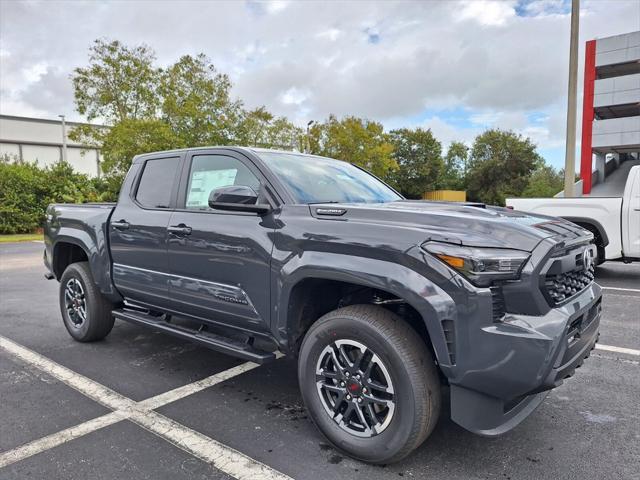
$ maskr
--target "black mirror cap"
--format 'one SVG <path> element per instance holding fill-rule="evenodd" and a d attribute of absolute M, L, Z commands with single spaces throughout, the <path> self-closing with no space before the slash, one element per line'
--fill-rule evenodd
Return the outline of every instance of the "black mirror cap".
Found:
<path fill-rule="evenodd" d="M 234 185 L 232 186 L 227 186 L 214 189 L 210 193 L 208 201 L 209 205 L 213 208 L 212 203 L 230 203 L 247 205 L 256 204 L 258 199 L 258 195 L 251 187 L 242 185 Z"/>
<path fill-rule="evenodd" d="M 271 209 L 270 205 L 266 204 L 258 204 L 258 195 L 251 187 L 240 185 L 236 185 L 217 188 L 210 193 L 208 201 L 209 207 L 213 209 L 232 211 L 255 212 L 253 213 L 264 214 L 268 213 Z"/>

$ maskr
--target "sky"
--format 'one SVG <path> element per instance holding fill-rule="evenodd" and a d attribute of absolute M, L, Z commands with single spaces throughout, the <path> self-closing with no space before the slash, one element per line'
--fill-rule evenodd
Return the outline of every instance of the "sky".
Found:
<path fill-rule="evenodd" d="M 311 120 L 321 121 L 330 114 L 359 116 L 382 122 L 386 128 L 429 127 L 445 147 L 455 139 L 470 144 L 478 133 L 493 127 L 509 129 L 531 138 L 547 161 L 560 168 L 564 163 L 570 15 L 570 0 L 438 1 L 227 1 L 114 1 L 0 0 L 0 114 L 55 118 L 62 113 L 72 120 L 85 120 L 75 111 L 70 76 L 74 68 L 87 65 L 89 47 L 95 38 L 117 39 L 129 45 L 146 44 L 155 50 L 159 66 L 169 65 L 185 54 L 206 53 L 220 72 L 227 73 L 234 83 L 233 94 L 243 100 L 248 108 L 264 105 L 275 114 L 286 116 L 301 127 Z M 581 99 L 585 40 L 640 30 L 640 0 L 582 0 L 580 13 L 579 94 Z M 581 101 L 578 108 L 578 139 L 580 134 Z"/>

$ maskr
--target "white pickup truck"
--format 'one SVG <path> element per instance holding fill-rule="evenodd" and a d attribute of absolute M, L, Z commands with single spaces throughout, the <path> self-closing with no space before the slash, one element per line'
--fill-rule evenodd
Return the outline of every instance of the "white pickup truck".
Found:
<path fill-rule="evenodd" d="M 630 168 L 622 197 L 601 197 L 591 196 L 568 198 L 506 198 L 506 207 L 521 211 L 564 218 L 577 224 L 589 230 L 593 233 L 598 252 L 598 263 L 610 260 L 621 260 L 627 263 L 633 261 L 640 261 L 640 165 Z"/>

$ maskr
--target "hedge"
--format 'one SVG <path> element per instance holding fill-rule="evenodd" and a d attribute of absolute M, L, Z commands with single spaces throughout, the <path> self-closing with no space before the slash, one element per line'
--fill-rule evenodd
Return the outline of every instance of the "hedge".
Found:
<path fill-rule="evenodd" d="M 40 168 L 37 164 L 25 163 L 16 163 L 7 158 L 1 158 L 0 163 L 0 234 L 29 233 L 43 226 L 46 208 L 48 204 L 57 202 L 78 203 L 98 201 L 113 201 L 115 194 L 109 189 L 106 181 L 99 179 L 91 179 L 85 175 L 75 173 L 70 165 L 64 163 L 60 163 L 50 167 Z"/>

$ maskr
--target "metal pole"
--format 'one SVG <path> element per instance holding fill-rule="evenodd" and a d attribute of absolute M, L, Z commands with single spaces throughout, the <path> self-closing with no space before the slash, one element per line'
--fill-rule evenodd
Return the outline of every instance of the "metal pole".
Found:
<path fill-rule="evenodd" d="M 310 126 L 316 121 L 312 120 L 307 123 L 306 128 L 306 138 L 305 153 L 310 153 Z"/>
<path fill-rule="evenodd" d="M 564 197 L 574 197 L 575 171 L 575 154 L 576 132 L 577 89 L 578 50 L 579 32 L 579 17 L 580 9 L 579 0 L 572 0 L 570 44 L 570 52 L 568 90 L 566 141 L 564 189 Z"/>
<path fill-rule="evenodd" d="M 61 119 L 62 135 L 62 159 L 64 163 L 67 163 L 67 142 L 66 129 L 65 116 L 63 115 L 58 115 Z"/>

